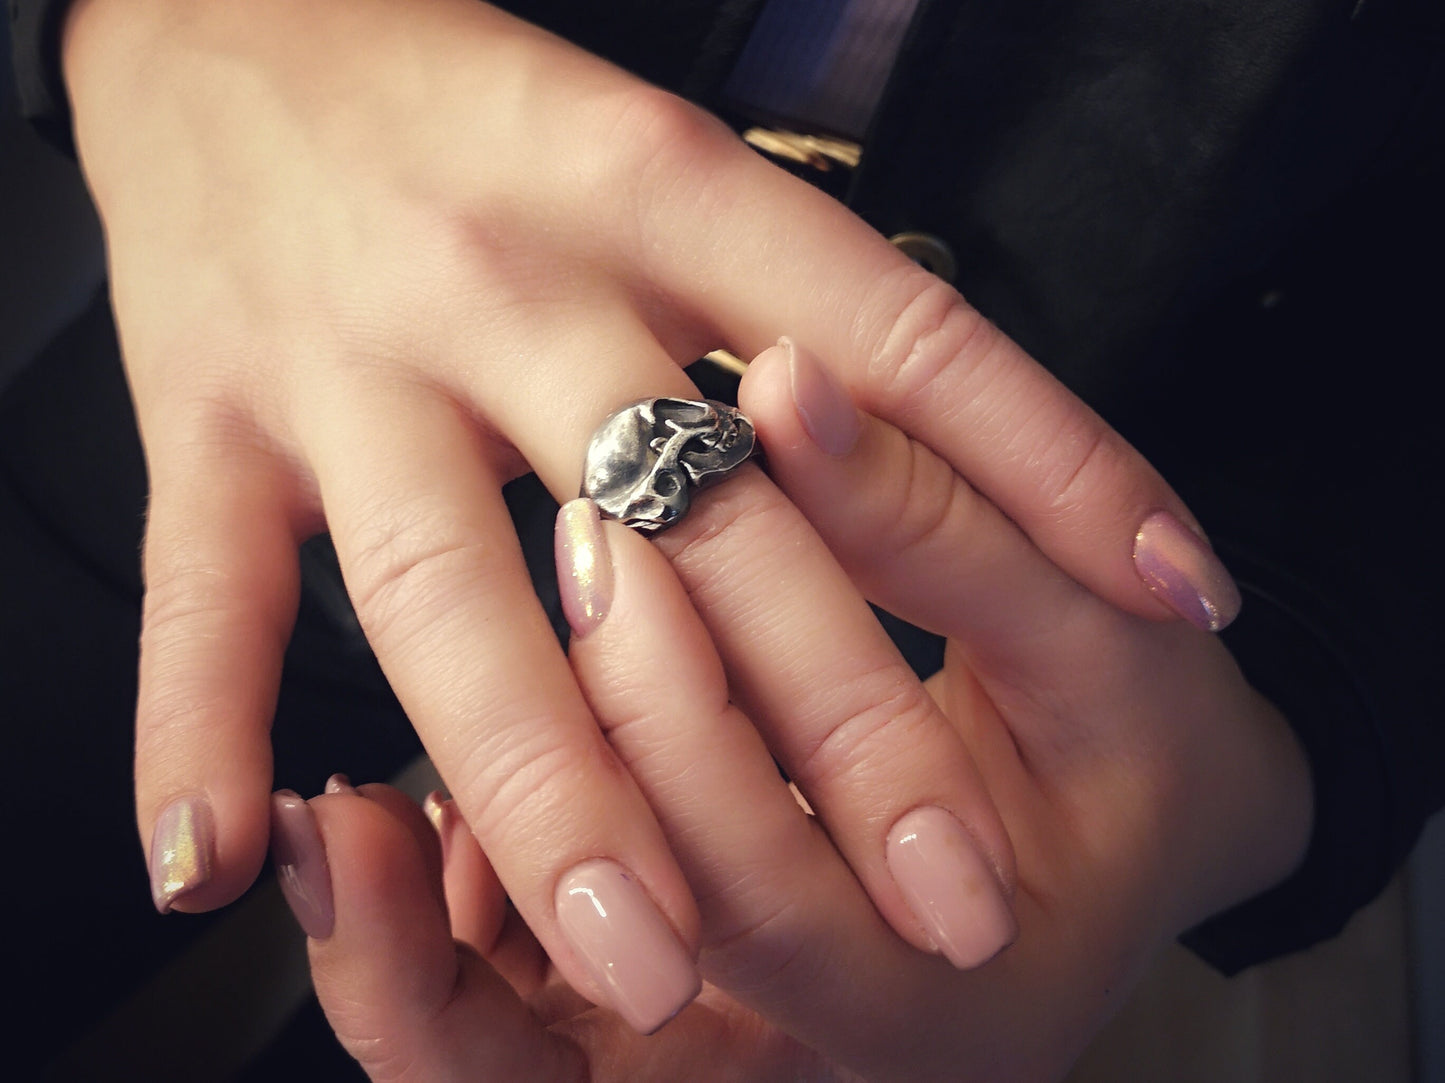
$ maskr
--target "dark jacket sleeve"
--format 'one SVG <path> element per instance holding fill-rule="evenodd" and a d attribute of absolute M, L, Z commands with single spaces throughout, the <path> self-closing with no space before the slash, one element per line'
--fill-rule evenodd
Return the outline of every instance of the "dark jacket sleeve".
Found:
<path fill-rule="evenodd" d="M 63 22 L 70 0 L 8 0 L 13 70 L 21 113 L 47 141 L 68 154 L 74 154 L 69 107 L 62 76 L 60 61 L 60 38 Z"/>

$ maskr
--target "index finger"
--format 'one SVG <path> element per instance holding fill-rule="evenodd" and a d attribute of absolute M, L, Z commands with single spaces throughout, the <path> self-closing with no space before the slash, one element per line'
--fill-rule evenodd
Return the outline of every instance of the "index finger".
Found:
<path fill-rule="evenodd" d="M 748 357 L 788 334 L 823 356 L 860 406 L 927 444 L 1020 526 L 1057 565 L 1101 597 L 1137 615 L 1160 620 L 1175 615 L 1216 632 L 1237 615 L 1238 594 L 1183 502 L 1139 453 L 1081 400 L 940 280 L 908 259 L 841 204 L 700 124 L 656 125 L 669 133 L 668 146 L 651 162 L 649 211 L 654 217 L 653 232 L 677 242 L 638 248 L 650 280 L 676 285 L 682 306 L 705 314 Z"/>

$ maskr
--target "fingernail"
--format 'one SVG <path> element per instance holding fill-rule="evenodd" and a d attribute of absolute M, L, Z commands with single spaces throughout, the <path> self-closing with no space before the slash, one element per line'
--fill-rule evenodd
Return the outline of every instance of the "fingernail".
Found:
<path fill-rule="evenodd" d="M 325 794 L 356 794 L 357 792 L 347 775 L 338 772 L 329 777 L 325 785 Z"/>
<path fill-rule="evenodd" d="M 312 939 L 327 939 L 334 929 L 334 905 L 328 858 L 313 811 L 308 803 L 293 791 L 283 790 L 272 795 L 271 854 L 283 895 L 305 934 Z"/>
<path fill-rule="evenodd" d="M 444 824 L 445 812 L 444 808 L 445 798 L 440 790 L 432 790 L 425 798 L 423 802 L 423 810 L 437 832 L 441 834 Z"/>
<path fill-rule="evenodd" d="M 888 866 L 914 913 L 937 948 L 960 970 L 972 969 L 994 957 L 1017 936 L 1017 924 L 992 867 L 977 848 L 973 838 L 951 814 L 937 807 L 926 807 L 909 812 L 897 822 L 888 837 L 886 853 Z"/>
<path fill-rule="evenodd" d="M 1169 512 L 1159 511 L 1148 517 L 1137 531 L 1133 552 L 1135 567 L 1142 580 L 1158 597 L 1183 618 L 1205 631 L 1218 632 L 1234 620 L 1241 607 L 1240 593 L 1233 579 L 1206 543 Z"/>
<path fill-rule="evenodd" d="M 153 830 L 150 860 L 150 875 L 154 905 L 161 914 L 168 913 L 178 898 L 209 882 L 213 871 L 215 834 L 213 817 L 209 804 L 199 795 L 189 795 L 174 800 L 160 814 Z"/>
<path fill-rule="evenodd" d="M 561 506 L 556 520 L 555 545 L 557 572 L 563 609 L 573 633 L 580 638 L 595 629 L 605 619 L 613 599 L 613 571 L 607 544 L 596 505 L 589 499 L 578 499 Z"/>
<path fill-rule="evenodd" d="M 635 1030 L 647 1035 L 660 1028 L 700 992 L 701 982 L 694 961 L 663 915 L 634 876 L 615 862 L 597 859 L 578 866 L 563 876 L 556 893 L 556 909 L 562 933 L 608 994 L 614 1007 Z"/>
<path fill-rule="evenodd" d="M 439 790 L 435 790 L 428 794 L 423 803 L 423 809 L 437 833 L 441 846 L 443 862 L 445 863 L 452 847 L 452 834 L 461 820 L 460 815 L 453 801 L 448 798 Z"/>
<path fill-rule="evenodd" d="M 838 457 L 845 455 L 856 445 L 861 429 L 858 413 L 846 391 L 815 357 L 784 336 L 777 343 L 787 354 L 795 409 L 804 428 L 815 443 L 828 455 Z"/>

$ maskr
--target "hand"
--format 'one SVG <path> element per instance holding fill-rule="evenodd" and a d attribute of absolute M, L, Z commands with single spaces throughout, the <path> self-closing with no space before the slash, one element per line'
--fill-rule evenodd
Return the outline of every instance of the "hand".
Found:
<path fill-rule="evenodd" d="M 255 877 L 264 851 L 271 766 L 267 732 L 297 597 L 296 544 L 329 528 L 359 617 L 384 670 L 516 904 L 559 966 L 583 989 L 592 979 L 557 925 L 553 888 L 565 871 L 602 854 L 633 871 L 662 909 L 686 953 L 697 943 L 698 913 L 663 832 L 600 733 L 534 600 L 499 494 L 505 480 L 533 468 L 559 498 L 573 494 L 587 437 L 615 406 L 644 396 L 694 393 L 677 364 L 721 343 L 750 354 L 790 327 L 818 344 L 867 405 L 945 450 L 1066 569 L 1115 603 L 1152 618 L 1172 615 L 1138 573 L 1163 581 L 1145 522 L 1190 521 L 1178 498 L 1105 426 L 957 298 L 833 202 L 761 161 L 706 115 L 561 42 L 472 0 L 251 0 L 78 0 L 67 21 L 64 52 L 81 160 L 106 227 L 113 301 L 151 475 L 136 766 L 138 814 L 159 908 L 203 910 L 231 900 Z M 931 709 L 873 744 L 821 757 L 812 795 L 835 840 L 890 921 L 921 944 L 871 826 L 944 796 L 1006 869 L 1008 842 L 959 740 Z M 717 637 L 740 637 L 802 554 L 822 551 L 795 510 L 755 473 L 728 483 L 733 499 L 700 506 L 668 544 Z M 877 717 L 910 686 L 897 657 L 875 636 L 847 711 Z M 1199 620 L 1204 544 L 1167 523 L 1192 565 L 1181 594 Z M 792 723 L 761 693 L 752 720 L 773 739 Z M 857 779 L 890 770 L 884 803 L 856 803 Z M 943 392 L 963 405 L 948 419 L 920 409 Z M 818 731 L 798 727 L 793 750 L 802 755 Z"/>
<path fill-rule="evenodd" d="M 1302 856 L 1311 818 L 1307 769 L 1283 719 L 1246 684 L 1219 642 L 1184 625 L 1155 625 L 1114 609 L 1064 575 L 942 460 L 886 423 L 859 416 L 807 355 L 785 347 L 764 354 L 745 378 L 742 396 L 766 441 L 771 472 L 881 597 L 900 613 L 949 633 L 947 664 L 928 689 L 967 743 L 1008 826 L 1018 860 L 1016 884 L 996 878 L 971 836 L 937 806 L 914 815 L 911 835 L 874 829 L 929 936 L 968 939 L 981 956 L 1014 933 L 999 905 L 1011 889 L 1018 941 L 991 962 L 965 973 L 903 945 L 884 924 L 825 833 L 800 810 L 752 728 L 742 724 L 708 637 L 655 548 L 613 523 L 603 527 L 616 590 L 602 620 L 573 642 L 572 662 L 609 739 L 655 809 L 701 905 L 703 994 L 655 1039 L 640 1040 L 615 1017 L 559 990 L 538 945 L 506 910 L 505 896 L 470 833 L 446 804 L 434 805 L 445 864 L 413 805 L 383 789 L 367 789 L 371 800 L 319 798 L 301 824 L 331 856 L 329 873 L 314 859 L 308 874 L 334 891 L 335 930 L 310 942 L 316 988 L 340 1038 L 374 1078 L 725 1079 L 1045 1080 L 1060 1077 L 1139 976 L 1155 948 L 1205 916 L 1278 881 Z M 722 660 L 746 690 L 766 670 L 791 667 L 774 641 L 736 648 Z M 799 716 L 830 708 L 813 688 L 782 680 L 771 687 Z M 831 455 L 815 443 L 802 417 L 841 436 Z M 851 633 L 829 638 L 839 658 L 852 654 Z M 653 958 L 636 940 L 618 958 Z"/>

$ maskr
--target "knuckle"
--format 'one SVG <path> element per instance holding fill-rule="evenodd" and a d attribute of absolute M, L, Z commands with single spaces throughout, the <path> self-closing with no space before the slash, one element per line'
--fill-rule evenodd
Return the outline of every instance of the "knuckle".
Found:
<path fill-rule="evenodd" d="M 388 1083 L 419 1079 L 419 1058 L 415 1038 L 411 1031 L 399 1028 L 395 1019 L 380 1017 L 370 1005 L 352 1000 L 332 996 L 324 998 L 327 1018 L 343 1048 L 361 1065 L 372 1083 Z"/>
<path fill-rule="evenodd" d="M 328 1019 L 340 1044 L 364 1069 L 369 1079 L 377 1083 L 407 1079 L 413 1059 L 407 1041 L 391 1034 L 377 1035 L 373 1033 L 374 1024 L 365 1014 L 339 1006 L 333 1003 L 328 1009 Z"/>
<path fill-rule="evenodd" d="M 1047 465 L 1039 481 L 1038 496 L 1044 515 L 1057 521 L 1065 519 L 1084 504 L 1097 505 L 1106 492 L 1115 465 L 1120 461 L 1122 439 L 1104 424 L 1091 417 L 1079 417 L 1059 425 L 1038 458 Z"/>
<path fill-rule="evenodd" d="M 143 614 L 143 636 L 154 641 L 183 638 L 190 634 L 198 621 L 234 611 L 239 588 L 231 571 L 222 564 L 195 562 L 182 567 L 171 566 L 157 558 L 147 561 L 147 577 Z M 148 545 L 148 553 L 154 551 L 154 546 Z"/>
<path fill-rule="evenodd" d="M 822 977 L 826 953 L 817 950 L 817 927 L 802 907 L 791 901 L 773 901 L 734 926 L 720 929 L 703 948 L 702 961 L 710 980 L 742 996 L 752 993 L 775 993 L 790 988 L 804 990 L 812 987 L 812 982 Z M 751 910 L 735 892 L 729 896 L 731 909 Z"/>
<path fill-rule="evenodd" d="M 899 268 L 900 281 L 878 292 L 886 307 L 880 317 L 876 312 L 863 318 L 874 327 L 881 327 L 868 372 L 869 386 L 906 415 L 911 410 L 938 410 L 938 404 L 926 395 L 942 373 L 962 371 L 962 375 L 987 379 L 1002 336 L 992 324 L 962 299 L 953 288 L 914 264 Z"/>
<path fill-rule="evenodd" d="M 465 751 L 458 769 L 458 792 L 468 797 L 468 811 L 480 839 L 495 839 L 504 831 L 512 835 L 519 832 L 536 837 L 561 837 L 567 834 L 560 824 L 564 818 L 577 816 L 578 796 L 597 793 L 599 776 L 618 773 L 611 753 L 593 729 L 587 737 L 561 730 L 545 718 L 519 718 L 502 727 L 495 728 Z"/>
<path fill-rule="evenodd" d="M 927 745 L 926 739 L 937 709 L 927 692 L 907 668 L 892 662 L 853 677 L 842 690 L 841 701 L 849 705 L 838 719 L 826 727 L 803 756 L 792 776 L 805 793 L 812 792 L 827 780 L 835 784 L 845 777 L 863 782 L 876 777 L 897 777 L 897 759 Z"/>
<path fill-rule="evenodd" d="M 198 656 L 217 647 L 224 638 L 246 637 L 247 628 L 259 620 L 239 593 L 232 574 L 224 567 L 194 566 L 182 571 L 157 577 L 145 592 L 140 642 L 142 680 L 137 705 L 137 758 L 148 762 L 174 748 L 171 735 L 194 726 L 197 720 L 224 717 L 245 707 L 214 681 L 213 667 Z"/>
<path fill-rule="evenodd" d="M 491 546 L 475 536 L 453 518 L 438 510 L 396 507 L 360 516 L 366 533 L 343 559 L 347 584 L 358 618 L 374 646 L 383 649 L 432 623 L 460 599 L 479 595 Z"/>
<path fill-rule="evenodd" d="M 622 221 L 634 224 L 641 253 L 655 240 L 646 229 L 660 204 L 682 200 L 697 214 L 719 215 L 745 190 L 733 182 L 730 165 L 743 160 L 744 147 L 728 128 L 706 111 L 669 92 L 650 85 L 637 83 L 606 97 L 594 130 L 597 134 L 583 168 L 591 191 L 610 194 L 622 202 Z"/>
<path fill-rule="evenodd" d="M 153 492 L 164 493 L 169 489 L 186 485 L 194 489 L 198 468 L 229 466 L 242 456 L 254 456 L 262 443 L 254 418 L 233 399 L 230 384 L 234 381 L 228 363 L 198 361 L 188 373 L 189 386 L 184 394 L 171 393 L 151 403 L 141 423 L 146 439 L 147 461 Z"/>
<path fill-rule="evenodd" d="M 689 165 L 695 166 L 700 155 L 705 157 L 735 143 L 730 133 L 708 113 L 674 94 L 651 85 L 638 83 L 618 92 L 608 100 L 613 122 L 598 129 L 603 135 L 600 145 L 617 181 L 635 183 L 660 167 L 667 176 L 680 176 Z"/>
<path fill-rule="evenodd" d="M 971 492 L 950 465 L 918 442 L 910 442 L 903 484 L 892 491 L 891 506 L 886 508 L 880 521 L 885 527 L 878 544 L 882 552 L 898 555 L 943 544 L 955 544 L 960 537 L 966 535 L 966 522 L 972 507 Z"/>

